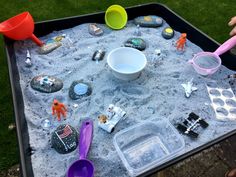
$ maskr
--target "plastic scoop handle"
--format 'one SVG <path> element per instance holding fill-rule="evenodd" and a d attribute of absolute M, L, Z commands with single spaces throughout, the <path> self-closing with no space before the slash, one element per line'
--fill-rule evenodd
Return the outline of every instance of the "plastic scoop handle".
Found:
<path fill-rule="evenodd" d="M 215 54 L 219 56 L 219 55 L 223 54 L 232 48 L 236 45 L 236 36 L 234 36 L 232 37 L 222 44 L 214 53 Z"/>
<path fill-rule="evenodd" d="M 92 139 L 93 127 L 93 122 L 90 120 L 85 120 L 87 121 L 83 121 L 82 124 L 80 131 L 79 149 L 79 159 L 86 159 L 89 149 Z"/>

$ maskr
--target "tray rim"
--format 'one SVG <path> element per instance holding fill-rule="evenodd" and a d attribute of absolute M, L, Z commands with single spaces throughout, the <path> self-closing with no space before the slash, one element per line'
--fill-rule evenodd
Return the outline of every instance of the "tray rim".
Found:
<path fill-rule="evenodd" d="M 23 136 L 22 137 L 21 127 L 19 119 L 20 119 L 19 113 L 17 105 L 18 100 L 16 95 L 16 91 L 17 89 L 15 84 L 14 83 L 14 79 L 11 61 L 10 62 L 9 48 L 10 47 L 5 44 L 15 41 L 3 36 L 4 45 L 4 49 L 5 49 L 8 67 L 8 71 L 10 80 L 10 84 L 12 95 L 15 119 L 16 124 L 17 138 L 20 157 L 20 166 L 21 176 L 26 177 L 27 177 L 26 162 L 25 154 L 24 150 L 24 146 L 22 142 Z M 197 147 L 197 148 L 193 149 L 190 151 L 166 162 L 159 166 L 146 172 L 139 176 L 146 176 L 155 173 L 164 169 L 179 162 L 200 152 L 234 135 L 236 135 L 236 129 L 235 129 L 215 139 L 210 141 L 207 143 Z M 180 19 L 198 32 L 205 37 L 206 37 L 218 46 L 221 44 L 217 42 L 217 41 L 210 37 L 199 29 L 195 27 L 190 23 L 175 12 L 172 10 L 167 6 L 161 3 L 152 2 L 150 3 L 145 3 L 143 4 L 126 7 L 125 9 L 132 9 L 134 8 L 152 5 L 162 6 Z M 75 16 L 73 16 L 61 18 L 42 21 L 36 22 L 35 25 L 40 24 L 48 23 L 58 21 L 65 20 L 69 20 L 74 18 L 87 17 L 91 15 L 96 15 L 105 13 L 103 12 L 105 11 L 101 11 L 97 12 L 91 13 Z M 20 94 L 22 98 L 22 91 L 20 88 Z M 23 99 L 19 101 L 25 102 L 23 100 Z M 15 54 L 13 54 L 13 57 L 15 57 Z M 32 167 L 31 165 L 31 169 L 32 171 Z M 27 135 L 29 136 L 28 132 Z"/>

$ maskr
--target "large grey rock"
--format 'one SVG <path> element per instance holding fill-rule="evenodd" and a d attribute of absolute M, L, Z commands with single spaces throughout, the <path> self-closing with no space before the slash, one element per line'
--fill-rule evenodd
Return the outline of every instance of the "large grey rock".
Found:
<path fill-rule="evenodd" d="M 73 151 L 77 148 L 78 144 L 78 134 L 76 130 L 71 126 L 67 124 L 63 124 L 58 127 L 57 128 L 52 134 L 51 139 L 52 148 L 54 148 L 58 153 L 63 154 L 69 153 Z"/>
<path fill-rule="evenodd" d="M 137 25 L 140 25 L 142 27 L 157 27 L 162 26 L 163 22 L 163 19 L 161 17 L 153 15 L 148 15 L 150 16 L 141 16 L 134 19 L 134 23 Z"/>
<path fill-rule="evenodd" d="M 45 93 L 51 93 L 59 91 L 63 86 L 63 82 L 59 79 L 53 76 L 45 75 L 41 75 L 34 77 L 31 81 L 31 87 L 35 90 Z"/>

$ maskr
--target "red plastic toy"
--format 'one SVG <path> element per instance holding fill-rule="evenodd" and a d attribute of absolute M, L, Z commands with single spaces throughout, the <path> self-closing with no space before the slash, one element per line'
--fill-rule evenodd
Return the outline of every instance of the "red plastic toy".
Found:
<path fill-rule="evenodd" d="M 177 51 L 178 50 L 184 50 L 184 47 L 186 43 L 186 39 L 187 35 L 186 33 L 182 33 L 180 38 L 178 40 L 176 44 Z"/>
<path fill-rule="evenodd" d="M 24 12 L 22 13 L 17 15 L 1 23 L 0 24 L 0 33 L 1 33 L 10 38 L 16 40 L 24 40 L 29 38 L 33 40 L 38 46 L 42 46 L 43 44 L 43 42 L 38 39 L 33 33 L 34 29 L 34 21 L 30 13 L 28 12 Z"/>
<path fill-rule="evenodd" d="M 61 114 L 62 114 L 65 120 L 66 115 L 66 112 L 67 110 L 64 104 L 59 102 L 58 100 L 54 99 L 52 107 L 52 115 L 55 115 L 56 113 L 58 121 L 62 120 L 61 119 Z"/>

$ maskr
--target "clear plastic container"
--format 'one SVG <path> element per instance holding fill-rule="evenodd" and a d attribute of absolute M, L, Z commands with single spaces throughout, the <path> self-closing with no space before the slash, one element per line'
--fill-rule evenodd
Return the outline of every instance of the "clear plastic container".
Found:
<path fill-rule="evenodd" d="M 136 125 L 123 130 L 117 133 L 114 137 L 113 142 L 118 153 L 124 165 L 129 172 L 131 176 L 136 176 L 141 174 L 161 164 L 171 158 L 177 155 L 185 146 L 184 141 L 182 137 L 177 131 L 168 121 L 163 120 L 159 120 L 154 122 L 147 122 Z"/>

